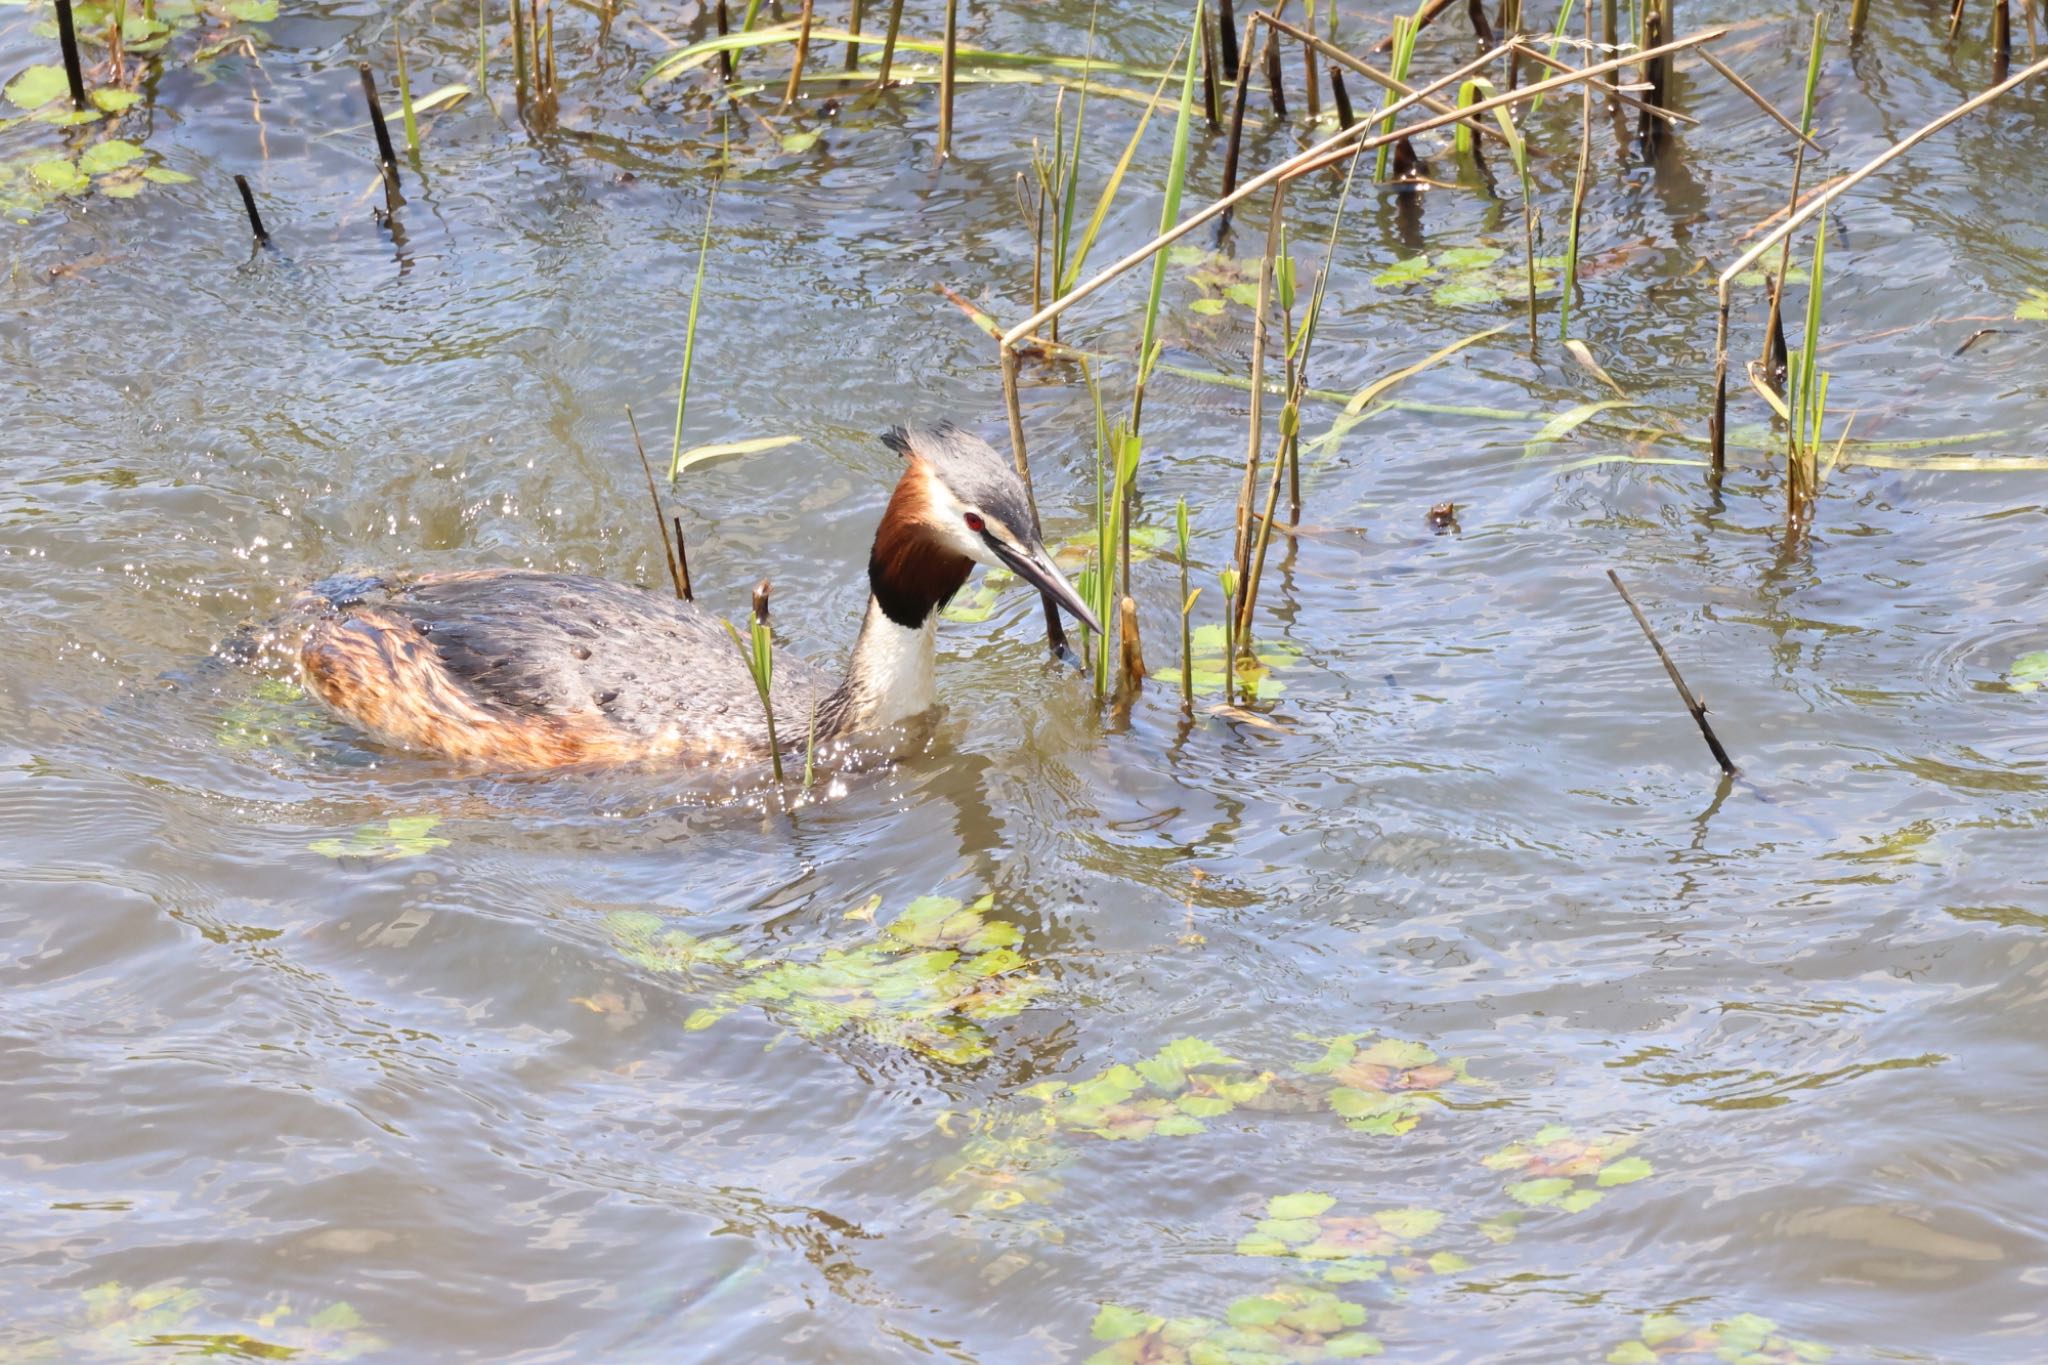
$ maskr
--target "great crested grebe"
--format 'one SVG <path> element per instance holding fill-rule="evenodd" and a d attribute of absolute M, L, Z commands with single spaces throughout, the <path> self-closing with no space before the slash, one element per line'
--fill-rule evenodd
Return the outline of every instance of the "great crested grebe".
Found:
<path fill-rule="evenodd" d="M 752 679 L 719 617 L 692 604 L 596 577 L 517 570 L 436 573 L 401 583 L 374 578 L 334 578 L 312 586 L 299 602 L 315 618 L 297 652 L 308 689 L 334 712 L 380 741 L 497 767 L 529 769 L 654 759 L 708 766 L 768 757 L 770 732 Z M 771 693 L 777 735 L 785 746 L 806 744 L 814 714 L 818 742 L 899 724 L 934 705 L 935 618 L 978 563 L 1012 570 L 1098 633 L 1100 625 L 1041 544 L 1023 481 L 985 441 L 948 423 L 929 428 L 893 429 L 882 438 L 907 463 L 878 526 L 867 569 L 872 593 L 843 678 L 836 680 L 796 659 L 776 658 Z"/>

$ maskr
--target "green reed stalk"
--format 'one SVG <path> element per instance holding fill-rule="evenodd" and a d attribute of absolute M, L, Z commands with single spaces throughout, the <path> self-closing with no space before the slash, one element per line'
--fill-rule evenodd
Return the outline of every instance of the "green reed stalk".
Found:
<path fill-rule="evenodd" d="M 1100 388 L 1092 365 L 1085 357 L 1079 362 L 1094 413 L 1095 483 L 1095 563 L 1079 575 L 1076 590 L 1090 606 L 1099 621 L 1108 621 L 1111 577 L 1108 549 L 1114 542 L 1114 516 L 1118 504 L 1113 494 L 1111 435 Z M 1094 641 L 1093 682 L 1098 699 L 1108 694 L 1108 639 L 1106 635 Z"/>
<path fill-rule="evenodd" d="M 1593 86 L 1590 81 L 1581 86 L 1582 109 L 1580 146 L 1570 210 L 1565 272 L 1559 308 L 1559 337 L 1561 341 L 1570 341 L 1570 312 L 1577 286 L 1582 217 L 1590 170 L 1590 148 Z M 1588 45 L 1592 43 L 1592 16 L 1590 5 L 1584 14 Z"/>
<path fill-rule="evenodd" d="M 1199 53 L 1203 0 L 1197 0 L 1194 20 L 1186 45 L 1186 57 L 1159 231 L 1164 234 L 1176 225 L 1185 184 Z M 1158 319 L 1168 265 L 1167 252 L 1156 252 L 1153 258 L 1153 267 L 1144 314 L 1139 353 L 1143 365 L 1133 402 L 1132 429 L 1136 434 L 1141 416 L 1144 376 L 1154 355 Z"/>
<path fill-rule="evenodd" d="M 394 16 L 393 27 L 396 61 L 396 73 L 408 154 L 417 167 L 420 154 L 420 141 L 418 124 L 410 87 L 409 74 L 401 31 Z"/>
<path fill-rule="evenodd" d="M 717 190 L 715 182 L 708 198 L 705 219 L 700 239 L 699 254 L 687 316 L 685 343 L 679 381 L 669 477 L 673 484 L 679 473 L 682 460 L 682 437 L 707 260 Z"/>
<path fill-rule="evenodd" d="M 1824 291 L 1826 214 L 1818 219 L 1810 278 L 1804 331 L 1788 408 L 1790 414 L 1788 444 L 1788 514 L 1795 520 L 1810 512 L 1812 501 L 1818 490 L 1814 487 L 1825 407 L 1828 376 L 1818 370 L 1819 333 Z M 1796 460 L 1798 467 L 1795 473 L 1790 467 Z"/>
<path fill-rule="evenodd" d="M 1414 49 L 1420 30 L 1419 19 L 1398 15 L 1394 20 L 1390 74 L 1395 81 L 1404 81 L 1407 77 Z M 1387 177 L 1392 145 L 1382 145 L 1377 154 L 1374 176 L 1375 182 L 1384 182 Z M 1382 96 L 1382 108 L 1392 103 L 1399 97 L 1394 90 L 1388 89 Z M 1381 121 L 1379 132 L 1384 133 L 1392 131 L 1394 119 L 1390 116 Z"/>
<path fill-rule="evenodd" d="M 1564 40 L 1565 32 L 1574 8 L 1574 0 L 1565 0 L 1561 8 L 1550 38 L 1547 55 L 1554 60 Z M 1545 97 L 1540 94 L 1531 99 L 1526 107 L 1525 123 L 1542 105 Z"/>
<path fill-rule="evenodd" d="M 487 75 L 489 44 L 487 24 L 488 16 L 488 0 L 478 0 L 477 11 L 477 36 L 476 77 L 479 94 L 488 102 L 489 98 Z"/>
<path fill-rule="evenodd" d="M 818 704 L 814 703 L 810 711 L 802 788 L 803 793 L 808 795 L 814 786 Z"/>
<path fill-rule="evenodd" d="M 1802 135 L 1811 136 L 1828 19 L 1825 11 L 1817 10 L 1814 19 L 1799 127 Z M 1781 245 L 1778 267 L 1770 291 L 1770 305 L 1765 334 L 1767 349 L 1771 346 L 1771 338 L 1782 338 L 1782 297 L 1785 278 L 1789 269 L 1791 238 L 1789 233 Z M 1798 207 L 1807 147 L 1802 141 L 1796 146 L 1787 213 L 1794 212 Z M 1772 373 L 1772 354 L 1766 349 L 1763 360 L 1767 377 Z"/>
<path fill-rule="evenodd" d="M 1190 537 L 1188 507 L 1184 496 L 1177 500 L 1175 525 L 1177 557 L 1179 563 L 1181 684 L 1184 710 L 1191 711 L 1194 697 L 1190 614 L 1200 590 L 1189 591 L 1189 549 Z"/>
<path fill-rule="evenodd" d="M 772 634 L 768 624 L 771 584 L 765 579 L 754 589 L 748 639 L 744 641 L 730 621 L 723 621 L 755 685 L 763 707 L 774 778 L 779 785 L 784 779 L 772 703 L 773 651 Z"/>
<path fill-rule="evenodd" d="M 955 80 L 957 57 L 957 22 L 958 0 L 946 0 L 941 61 L 937 158 L 942 163 L 950 156 L 954 113 Z"/>

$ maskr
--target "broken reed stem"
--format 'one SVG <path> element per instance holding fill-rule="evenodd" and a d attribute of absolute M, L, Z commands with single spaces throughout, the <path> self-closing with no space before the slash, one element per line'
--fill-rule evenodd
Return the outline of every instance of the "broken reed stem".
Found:
<path fill-rule="evenodd" d="M 942 164 L 951 154 L 951 140 L 954 123 L 954 101 L 956 81 L 957 27 L 958 0 L 946 0 L 945 17 L 941 59 L 937 158 Z"/>
<path fill-rule="evenodd" d="M 358 63 L 359 74 L 369 108 L 372 125 L 387 193 L 387 206 L 395 208 L 401 200 L 398 187 L 398 163 L 370 65 L 365 61 Z"/>
<path fill-rule="evenodd" d="M 877 91 L 885 89 L 888 84 L 904 6 L 904 0 L 892 0 L 892 4 L 876 79 L 873 89 Z"/>
<path fill-rule="evenodd" d="M 1235 189 L 1241 150 L 1249 81 L 1255 46 L 1255 32 L 1257 14 L 1247 22 L 1243 51 L 1237 66 L 1228 139 L 1226 144 L 1221 193 L 1227 199 Z M 1218 227 L 1218 239 L 1229 230 L 1229 216 L 1226 210 Z"/>
<path fill-rule="evenodd" d="M 88 98 L 85 88 L 71 0 L 55 0 L 60 47 L 70 95 L 75 110 L 82 111 L 88 109 Z"/>
<path fill-rule="evenodd" d="M 676 595 L 680 600 L 689 601 L 692 596 L 678 558 L 675 545 L 670 541 L 668 524 L 649 460 L 630 404 L 625 409 L 645 478 L 664 552 L 665 559 Z M 677 528 L 677 540 L 681 538 L 679 516 L 676 520 Z"/>
<path fill-rule="evenodd" d="M 1284 82 L 1277 33 L 1270 30 L 1264 49 L 1264 61 L 1271 103 L 1275 117 L 1284 123 L 1287 117 L 1287 113 L 1283 86 Z"/>
<path fill-rule="evenodd" d="M 1262 23 L 1299 40 L 1312 49 L 1321 51 L 1335 67 L 1340 66 L 1365 77 L 1382 88 L 1400 96 L 1410 96 L 1416 93 L 1414 88 L 1395 75 L 1380 70 L 1310 32 L 1264 12 L 1254 12 L 1251 23 Z M 1425 97 L 1419 102 L 1434 113 L 1455 113 L 1454 106 L 1437 99 Z M 1474 127 L 1481 136 L 1502 137 L 1497 129 L 1475 120 Z M 1564 63 L 1556 61 L 1555 66 L 1562 71 L 1571 69 Z"/>
<path fill-rule="evenodd" d="M 1137 607 L 1133 597 L 1124 594 L 1119 603 L 1120 665 L 1124 687 L 1131 690 L 1139 689 L 1147 673 L 1140 642 Z"/>
<path fill-rule="evenodd" d="M 515 100 L 517 108 L 523 112 L 527 99 L 528 73 L 527 56 L 520 0 L 510 0 L 513 58 L 515 69 Z"/>
<path fill-rule="evenodd" d="M 735 73 L 733 53 L 729 50 L 722 49 L 719 54 L 719 61 L 721 82 L 728 84 L 732 82 Z M 718 0 L 716 8 L 717 34 L 722 38 L 729 36 L 730 24 L 727 0 Z"/>
<path fill-rule="evenodd" d="M 1704 48 L 1699 51 L 1700 57 L 1710 66 L 1749 98 L 1767 115 L 1811 150 L 1818 152 L 1825 150 L 1796 124 L 1709 50 Z"/>
<path fill-rule="evenodd" d="M 1585 83 L 1627 106 L 1635 108 L 1645 115 L 1659 119 L 1669 124 L 1699 125 L 1698 119 L 1667 109 L 1654 106 L 1623 91 L 1609 82 L 1594 80 Z M 1528 47 L 1526 53 L 1533 61 L 1553 71 L 1567 72 L 1573 69 L 1568 64 L 1551 56 L 1538 48 Z M 1702 55 L 1707 55 L 1707 49 L 1701 49 Z"/>
<path fill-rule="evenodd" d="M 1731 304 L 1730 288 L 1735 277 L 1752 267 L 1763 254 L 1789 236 L 1842 195 L 1921 142 L 2048 69 L 2048 59 L 2042 60 L 1949 110 L 1814 195 L 1805 206 L 1788 215 L 1785 222 L 1765 235 L 1722 271 L 1718 281 L 1717 382 L 1716 410 L 1725 416 L 1725 384 L 1727 360 L 1727 337 Z M 1710 427 L 1714 472 L 1719 475 L 1725 464 L 1725 421 Z"/>
<path fill-rule="evenodd" d="M 1212 133 L 1220 131 L 1219 81 L 1217 75 L 1218 58 L 1213 17 L 1205 8 L 1201 17 L 1202 69 L 1203 98 L 1205 119 Z"/>
<path fill-rule="evenodd" d="M 1342 73 L 1334 64 L 1328 71 L 1332 89 L 1332 96 L 1339 127 L 1347 131 L 1356 121 L 1349 95 L 1342 78 Z"/>
<path fill-rule="evenodd" d="M 1710 28 L 1648 51 L 1606 61 L 1471 104 L 1450 114 L 1429 117 L 1385 135 L 1365 135 L 1365 123 L 1336 132 L 1217 199 L 1069 291 L 1001 336 L 1003 346 L 1011 347 L 1072 306 L 1208 220 L 1225 213 L 1242 200 L 1282 180 L 1291 179 L 1325 164 L 1339 148 L 1355 147 L 1360 152 L 1522 101 L 1635 63 L 1646 57 L 1688 49 L 1724 36 L 1726 28 Z M 1457 83 L 1496 60 L 1515 44 L 1512 40 L 1377 112 L 1377 117 L 1398 114 L 1421 98 Z"/>
<path fill-rule="evenodd" d="M 1041 536 L 1039 517 L 1029 469 L 1022 423 L 1018 376 L 1021 357 L 1011 345 L 1001 345 L 999 354 L 1014 469 L 1025 486 L 1034 537 Z M 1048 647 L 1055 659 L 1064 658 L 1068 647 L 1057 604 L 1050 594 L 1041 593 L 1045 617 Z"/>
<path fill-rule="evenodd" d="M 864 7 L 863 0 L 852 0 L 848 31 L 851 36 L 847 44 L 843 70 L 847 72 L 853 72 L 857 69 Z"/>
<path fill-rule="evenodd" d="M 1616 573 L 1610 569 L 1607 575 L 1656 653 L 1694 720 L 1724 775 L 1733 776 L 1738 770 L 1706 718 L 1706 707 L 1689 688 L 1672 659 L 1634 599 Z"/>
<path fill-rule="evenodd" d="M 1217 36 L 1220 55 L 1220 68 L 1226 74 L 1238 69 L 1240 57 L 1233 0 L 1218 0 L 1216 7 Z"/>
<path fill-rule="evenodd" d="M 267 247 L 271 246 L 271 239 L 264 226 L 257 208 L 251 187 L 245 175 L 238 174 L 234 176 L 257 247 Z"/>
<path fill-rule="evenodd" d="M 807 59 L 813 20 L 814 0 L 803 0 L 792 68 L 780 107 L 785 110 L 794 103 L 799 91 Z"/>
<path fill-rule="evenodd" d="M 1996 0 L 1992 13 L 1991 40 L 1993 52 L 1992 78 L 1994 82 L 2002 81 L 2008 73 L 2011 55 L 2011 29 L 2009 0 Z"/>
<path fill-rule="evenodd" d="M 1852 0 L 1849 19 L 1849 35 L 1852 42 L 1860 39 L 1866 30 L 1868 0 Z"/>

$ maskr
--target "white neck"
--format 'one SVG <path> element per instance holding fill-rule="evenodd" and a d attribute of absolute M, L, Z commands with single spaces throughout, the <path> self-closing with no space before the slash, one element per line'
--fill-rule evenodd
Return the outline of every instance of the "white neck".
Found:
<path fill-rule="evenodd" d="M 890 727 L 917 716 L 935 705 L 935 625 L 938 612 L 932 610 L 918 628 L 906 628 L 889 619 L 871 595 L 860 632 L 851 655 L 844 689 L 849 699 L 842 728 L 855 732 Z"/>

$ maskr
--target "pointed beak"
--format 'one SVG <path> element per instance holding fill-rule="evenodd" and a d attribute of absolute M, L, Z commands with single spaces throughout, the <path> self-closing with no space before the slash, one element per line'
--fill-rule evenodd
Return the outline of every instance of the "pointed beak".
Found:
<path fill-rule="evenodd" d="M 1102 625 L 1054 563 L 1050 555 L 1041 544 L 1033 544 L 1027 553 L 991 535 L 987 542 L 1005 565 L 1088 628 L 1099 635 L 1103 633 Z"/>

